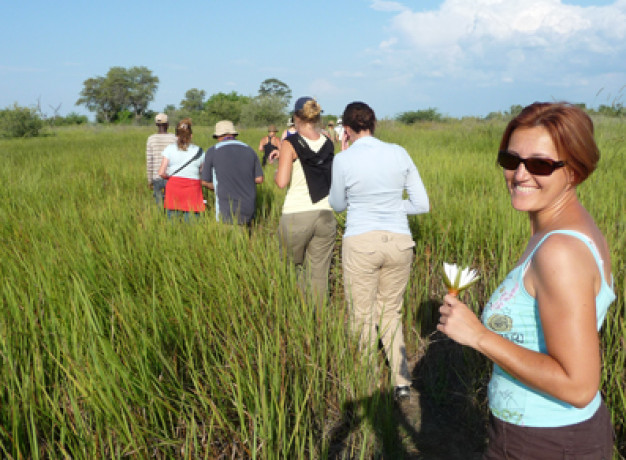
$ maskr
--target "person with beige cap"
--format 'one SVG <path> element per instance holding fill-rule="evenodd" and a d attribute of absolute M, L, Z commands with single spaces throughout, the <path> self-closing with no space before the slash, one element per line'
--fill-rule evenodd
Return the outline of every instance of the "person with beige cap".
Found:
<path fill-rule="evenodd" d="M 216 219 L 226 223 L 235 223 L 249 225 L 254 217 L 256 208 L 256 185 L 262 183 L 264 178 L 260 161 L 255 151 L 244 143 L 236 139 L 238 133 L 230 120 L 223 120 L 216 123 L 213 138 L 217 139 L 218 143 L 206 151 L 205 161 L 202 171 L 202 185 L 215 192 L 216 206 Z"/>
<path fill-rule="evenodd" d="M 146 148 L 147 178 L 149 187 L 153 190 L 153 194 L 156 204 L 163 207 L 165 185 L 167 181 L 159 176 L 158 172 L 162 161 L 162 153 L 167 146 L 177 141 L 175 134 L 168 133 L 168 116 L 164 113 L 158 113 L 155 118 L 157 129 L 157 133 L 148 137 Z"/>
<path fill-rule="evenodd" d="M 277 129 L 275 125 L 270 125 L 268 128 L 268 135 L 263 137 L 260 142 L 258 150 L 263 154 L 262 166 L 265 166 L 269 157 L 272 152 L 280 148 L 281 142 L 276 135 L 277 133 Z M 270 163 L 272 162 L 270 159 Z"/>

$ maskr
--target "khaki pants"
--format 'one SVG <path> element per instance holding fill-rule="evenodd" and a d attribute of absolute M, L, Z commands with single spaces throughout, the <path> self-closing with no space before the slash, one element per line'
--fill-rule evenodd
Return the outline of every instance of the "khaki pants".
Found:
<path fill-rule="evenodd" d="M 411 379 L 408 369 L 402 329 L 402 304 L 414 256 L 413 249 L 415 244 L 410 235 L 400 234 L 382 231 L 374 231 L 344 238 L 342 256 L 346 300 L 348 299 L 352 331 L 358 338 L 362 350 L 366 355 L 366 363 L 371 363 L 378 346 L 378 337 L 382 340 L 385 352 L 391 368 L 393 385 L 411 385 Z"/>
<path fill-rule="evenodd" d="M 285 214 L 280 217 L 279 230 L 281 256 L 290 258 L 296 266 L 298 271 L 298 285 L 302 292 L 311 292 L 315 298 L 315 304 L 319 306 L 326 298 L 328 290 L 328 276 L 336 235 L 336 220 L 332 211 L 327 210 Z"/>

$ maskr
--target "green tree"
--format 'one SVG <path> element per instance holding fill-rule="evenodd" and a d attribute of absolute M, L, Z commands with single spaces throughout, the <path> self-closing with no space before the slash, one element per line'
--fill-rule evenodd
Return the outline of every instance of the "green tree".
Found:
<path fill-rule="evenodd" d="M 127 70 L 127 75 L 128 91 L 127 95 L 128 99 L 127 106 L 133 110 L 136 119 L 141 118 L 145 113 L 149 104 L 154 98 L 158 85 L 159 81 L 158 77 L 154 76 L 150 70 L 143 65 L 138 67 L 133 67 Z"/>
<path fill-rule="evenodd" d="M 89 111 L 96 112 L 97 121 L 111 122 L 117 120 L 124 111 L 132 111 L 137 119 L 141 118 L 146 111 L 149 103 L 153 100 L 158 84 L 158 78 L 152 75 L 151 71 L 145 67 L 133 67 L 129 69 L 115 66 L 109 69 L 105 77 L 99 76 L 85 80 L 83 84 L 84 86 L 75 105 L 84 105 Z"/>
<path fill-rule="evenodd" d="M 96 112 L 96 120 L 108 122 L 112 120 L 116 112 L 116 108 L 113 106 L 112 102 L 106 93 L 105 86 L 105 77 L 99 76 L 94 78 L 90 78 L 84 81 L 84 87 L 80 94 L 82 96 L 77 100 L 76 105 L 84 105 L 90 112 Z"/>
<path fill-rule="evenodd" d="M 12 107 L 8 107 L 0 111 L 0 137 L 33 137 L 38 136 L 43 126 L 43 122 L 36 109 L 18 106 L 16 102 Z"/>
<path fill-rule="evenodd" d="M 284 107 L 288 107 L 292 95 L 291 90 L 288 85 L 281 81 L 275 78 L 270 78 L 263 81 L 260 86 L 259 91 L 259 97 L 272 96 L 276 96 L 284 101 Z"/>
<path fill-rule="evenodd" d="M 278 95 L 270 95 L 266 96 L 259 96 L 251 100 L 250 103 L 243 107 L 241 118 L 241 123 L 246 126 L 256 126 L 254 127 L 266 126 L 270 124 L 283 124 L 286 117 L 284 99 Z"/>
<path fill-rule="evenodd" d="M 241 120 L 242 112 L 245 106 L 249 104 L 251 100 L 250 96 L 245 96 L 233 91 L 229 93 L 224 93 L 222 92 L 214 94 L 205 102 L 205 108 L 208 118 L 208 124 L 213 124 L 220 120 L 229 120 L 236 124 L 238 124 Z"/>
<path fill-rule="evenodd" d="M 203 90 L 195 88 L 189 90 L 185 93 L 185 97 L 180 103 L 181 109 L 190 112 L 196 112 L 200 111 L 204 109 L 204 99 L 207 93 Z"/>
<path fill-rule="evenodd" d="M 508 114 L 511 118 L 515 117 L 521 113 L 524 107 L 523 106 L 518 104 L 513 104 L 515 105 L 511 105 L 510 110 L 509 108 Z"/>

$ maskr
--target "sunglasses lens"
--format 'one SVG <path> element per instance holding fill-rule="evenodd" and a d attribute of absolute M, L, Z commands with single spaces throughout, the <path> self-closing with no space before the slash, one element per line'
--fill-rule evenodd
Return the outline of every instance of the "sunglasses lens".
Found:
<path fill-rule="evenodd" d="M 506 151 L 498 151 L 498 164 L 505 169 L 510 170 L 515 170 L 519 167 L 520 163 L 524 163 L 526 170 L 531 174 L 543 176 L 550 175 L 558 168 L 562 167 L 565 163 L 561 162 L 554 162 L 539 158 L 533 158 L 523 159 Z"/>
<path fill-rule="evenodd" d="M 505 169 L 509 170 L 513 170 L 517 169 L 521 161 L 520 158 L 505 151 L 498 151 L 498 164 Z"/>
<path fill-rule="evenodd" d="M 545 160 L 539 159 L 526 159 L 525 162 L 525 166 L 531 174 L 540 175 L 550 175 L 554 170 L 553 164 Z"/>

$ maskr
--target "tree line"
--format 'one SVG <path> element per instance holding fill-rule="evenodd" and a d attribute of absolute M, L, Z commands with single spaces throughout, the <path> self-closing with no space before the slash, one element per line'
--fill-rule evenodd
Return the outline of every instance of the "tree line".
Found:
<path fill-rule="evenodd" d="M 188 90 L 178 106 L 170 104 L 161 109 L 174 121 L 190 116 L 197 125 L 210 126 L 223 119 L 227 119 L 243 127 L 258 127 L 272 124 L 284 125 L 287 120 L 289 103 L 292 97 L 291 90 L 287 84 L 275 78 L 268 78 L 261 83 L 256 96 L 248 96 L 232 91 L 228 93 L 218 92 L 208 97 L 205 90 L 194 88 Z M 156 112 L 149 109 L 158 88 L 159 78 L 145 66 L 124 67 L 114 66 L 103 76 L 96 76 L 85 80 L 76 105 L 82 105 L 89 111 L 95 113 L 95 121 L 101 123 L 121 123 L 152 124 Z M 53 126 L 88 123 L 87 117 L 73 112 L 65 117 L 58 116 L 58 106 L 53 117 L 45 117 L 38 103 L 36 108 L 21 107 L 16 103 L 11 107 L 0 109 L 0 137 L 36 137 L 45 125 Z M 421 122 L 445 122 L 450 120 L 434 108 L 399 113 L 394 117 L 397 122 L 410 125 Z M 602 105 L 597 109 L 588 108 L 583 104 L 577 104 L 589 114 L 622 118 L 626 117 L 626 107 L 617 99 L 610 106 Z M 512 105 L 509 111 L 489 113 L 484 120 L 509 119 L 521 111 L 522 105 Z"/>
<path fill-rule="evenodd" d="M 174 119 L 193 117 L 195 124 L 210 125 L 222 119 L 228 119 L 237 124 L 248 126 L 257 126 L 282 123 L 286 121 L 286 112 L 291 96 L 291 91 L 287 84 L 275 78 L 269 78 L 262 82 L 256 96 L 246 96 L 233 91 L 229 93 L 219 92 L 206 99 L 206 91 L 196 88 L 189 89 L 177 108 L 174 104 L 168 105 L 162 110 Z M 76 104 L 83 105 L 90 111 L 95 113 L 97 122 L 114 122 L 151 120 L 155 113 L 147 109 L 158 88 L 159 79 L 147 67 L 112 67 L 105 76 L 97 76 L 84 81 L 82 90 Z"/>

